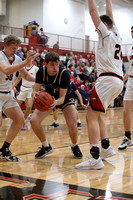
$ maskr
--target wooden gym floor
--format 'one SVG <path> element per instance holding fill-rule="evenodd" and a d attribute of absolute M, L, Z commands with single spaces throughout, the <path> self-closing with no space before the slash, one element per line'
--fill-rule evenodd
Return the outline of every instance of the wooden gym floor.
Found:
<path fill-rule="evenodd" d="M 11 146 L 11 151 L 20 158 L 20 162 L 8 162 L 0 160 L 0 200 L 26 200 L 30 199 L 35 200 L 47 199 L 52 200 L 86 200 L 90 199 L 92 200 L 96 199 L 113 200 L 126 200 L 133 199 L 133 146 L 130 147 L 122 151 L 118 151 L 117 147 L 122 141 L 124 132 L 123 125 L 122 112 L 123 108 L 109 108 L 106 114 L 103 114 L 105 120 L 108 128 L 108 133 L 110 138 L 111 146 L 115 149 L 116 153 L 115 156 L 104 161 L 105 167 L 100 170 L 79 170 L 75 169 L 75 165 L 82 161 L 86 160 L 89 154 L 89 147 L 85 117 L 87 112 L 83 110 L 79 110 L 80 117 L 82 124 L 82 129 L 78 131 L 80 147 L 84 156 L 82 159 L 75 159 L 70 149 L 70 140 L 68 134 L 68 130 L 66 126 L 64 118 L 61 112 L 58 115 L 60 127 L 53 129 L 49 129 L 49 125 L 53 122 L 53 114 L 43 121 L 43 126 L 47 135 L 48 141 L 52 145 L 54 152 L 42 159 L 35 159 L 34 156 L 41 144 L 31 129 L 29 121 L 26 121 L 27 131 L 20 131 L 18 135 L 13 142 Z M 11 122 L 9 118 L 3 118 L 3 124 L 0 130 L 0 147 L 5 139 L 7 131 Z"/>

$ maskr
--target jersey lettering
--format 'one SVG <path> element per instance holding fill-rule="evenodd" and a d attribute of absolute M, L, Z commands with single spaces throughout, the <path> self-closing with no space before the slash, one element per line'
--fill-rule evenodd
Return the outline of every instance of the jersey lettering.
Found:
<path fill-rule="evenodd" d="M 116 50 L 115 53 L 114 58 L 118 60 L 122 60 L 122 56 L 121 45 L 117 44 L 115 46 Z"/>
<path fill-rule="evenodd" d="M 13 77 L 13 74 L 10 74 L 9 76 L 8 74 L 5 80 L 10 80 L 11 81 Z"/>

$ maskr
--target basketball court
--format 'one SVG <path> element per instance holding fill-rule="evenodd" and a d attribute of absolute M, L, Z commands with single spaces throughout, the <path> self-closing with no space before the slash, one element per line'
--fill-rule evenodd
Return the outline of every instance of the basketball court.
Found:
<path fill-rule="evenodd" d="M 112 200 L 126 200 L 133 199 L 133 146 L 119 152 L 117 148 L 123 138 L 124 128 L 123 130 L 122 108 L 109 108 L 106 114 L 103 115 L 106 122 L 110 139 L 111 145 L 116 152 L 116 155 L 104 161 L 104 168 L 100 170 L 79 170 L 75 169 L 75 165 L 87 159 L 89 155 L 89 147 L 85 117 L 86 115 L 86 110 L 80 110 L 79 113 L 82 124 L 82 129 L 78 131 L 79 137 L 79 144 L 83 154 L 83 159 L 78 159 L 74 158 L 70 147 L 70 140 L 64 117 L 60 111 L 58 117 L 60 126 L 54 129 L 49 129 L 49 126 L 53 120 L 53 115 L 51 115 L 42 122 L 49 142 L 53 148 L 54 152 L 42 159 L 35 159 L 34 157 L 38 149 L 41 145 L 31 128 L 28 120 L 26 121 L 27 131 L 20 131 L 18 135 L 13 142 L 11 146 L 11 152 L 20 158 L 20 162 L 8 162 L 0 160 L 0 200 L 39 200 L 43 199 L 56 200 L 86 200 L 90 199 L 93 200 L 97 199 Z M 7 118 L 3 118 L 3 125 L 0 132 L 0 147 L 5 139 L 7 131 L 11 122 L 11 120 Z"/>

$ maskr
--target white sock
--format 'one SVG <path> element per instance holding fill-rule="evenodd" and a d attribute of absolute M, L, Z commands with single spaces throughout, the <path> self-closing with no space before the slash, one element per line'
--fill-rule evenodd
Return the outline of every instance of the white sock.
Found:
<path fill-rule="evenodd" d="M 79 120 L 78 118 L 77 123 L 81 123 L 80 118 Z"/>
<path fill-rule="evenodd" d="M 42 141 L 42 145 L 45 147 L 48 147 L 49 145 L 47 140 L 46 139 L 43 143 Z"/>
<path fill-rule="evenodd" d="M 76 146 L 77 144 L 78 143 L 74 144 L 72 142 L 72 147 Z"/>
<path fill-rule="evenodd" d="M 54 120 L 54 121 L 57 125 L 58 121 L 58 120 Z"/>
<path fill-rule="evenodd" d="M 99 147 L 99 144 L 90 144 L 90 148 L 91 150 L 92 146 L 97 147 Z"/>

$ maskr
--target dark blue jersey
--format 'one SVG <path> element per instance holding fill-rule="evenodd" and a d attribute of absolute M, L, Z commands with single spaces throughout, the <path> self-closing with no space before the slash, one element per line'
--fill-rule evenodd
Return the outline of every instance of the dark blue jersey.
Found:
<path fill-rule="evenodd" d="M 69 72 L 66 68 L 59 66 L 59 70 L 57 74 L 54 76 L 50 76 L 47 72 L 47 67 L 43 66 L 44 67 L 41 67 L 38 71 L 36 75 L 36 83 L 43 84 L 44 84 L 46 92 L 47 92 L 53 96 L 54 96 L 56 100 L 57 99 L 59 98 L 59 90 L 60 88 L 65 89 L 67 89 L 67 92 L 66 97 L 68 93 L 69 95 L 70 87 L 70 77 Z"/>
<path fill-rule="evenodd" d="M 70 76 L 69 72 L 66 68 L 59 66 L 59 70 L 57 74 L 54 76 L 52 76 L 48 75 L 47 71 L 47 67 L 43 66 L 38 71 L 36 75 L 36 83 L 43 84 L 45 87 L 46 92 L 47 92 L 53 96 L 54 96 L 55 99 L 58 99 L 59 97 L 59 90 L 60 88 L 65 89 L 67 89 L 67 91 L 64 102 L 63 104 L 56 106 L 56 108 L 59 108 L 63 110 L 65 108 L 70 105 L 74 105 L 73 96 L 70 83 Z"/>

